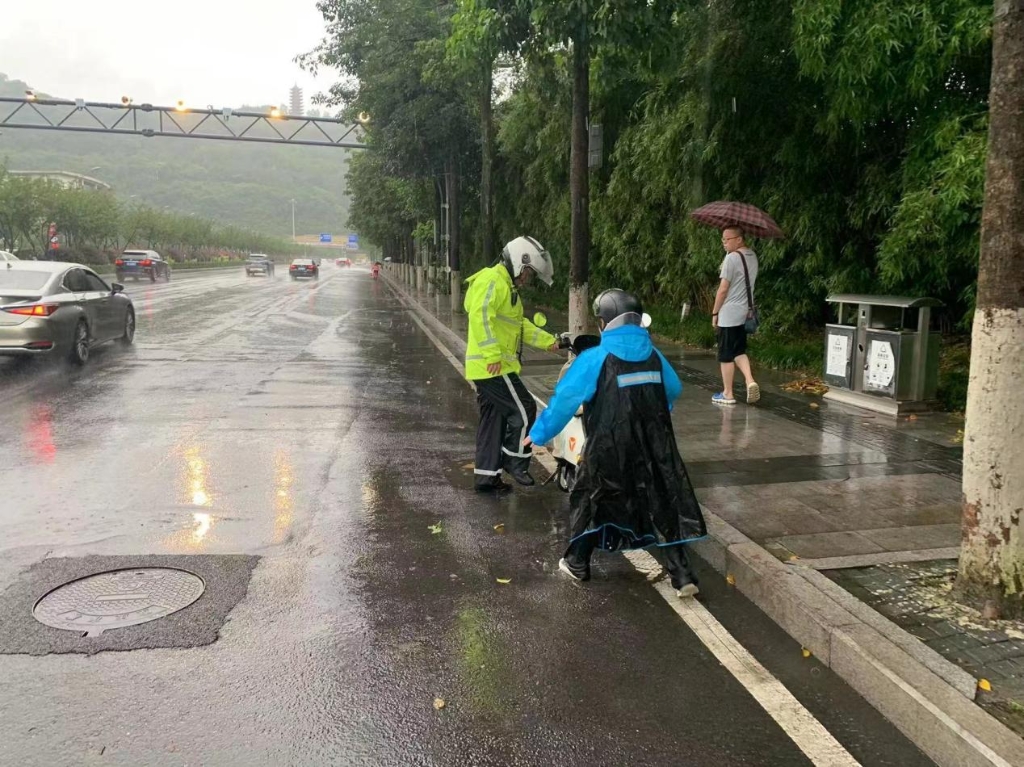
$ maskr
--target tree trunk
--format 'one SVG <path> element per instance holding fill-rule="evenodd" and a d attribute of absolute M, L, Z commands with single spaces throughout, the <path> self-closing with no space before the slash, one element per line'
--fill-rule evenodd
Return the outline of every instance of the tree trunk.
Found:
<path fill-rule="evenodd" d="M 589 244 L 589 186 L 588 163 L 589 134 L 588 129 L 589 97 L 589 44 L 586 18 L 584 18 L 573 41 L 573 75 L 570 179 L 571 219 L 569 302 L 569 332 L 574 335 L 586 332 L 588 322 Z"/>
<path fill-rule="evenodd" d="M 484 67 L 480 109 L 481 113 L 481 208 L 482 254 L 485 264 L 491 264 L 495 257 L 494 246 L 493 193 L 492 171 L 493 163 L 494 129 L 492 111 L 493 63 L 489 59 Z"/>
<path fill-rule="evenodd" d="M 990 127 L 976 307 L 973 330 L 964 446 L 962 547 L 957 595 L 975 604 L 990 602 L 1006 617 L 1024 615 L 1024 536 L 1020 522 L 1024 511 L 1024 452 L 1018 443 L 1024 431 L 1024 401 L 1020 389 L 1024 358 L 1024 6 L 1017 0 L 996 0 L 990 97 Z"/>
<path fill-rule="evenodd" d="M 435 192 L 435 233 L 430 260 L 427 273 L 428 285 L 428 295 L 435 295 L 435 273 L 442 253 L 446 253 L 446 243 L 444 235 L 446 223 L 445 208 L 446 182 L 435 176 L 434 182 Z"/>
<path fill-rule="evenodd" d="M 452 311 L 457 311 L 461 304 L 460 252 L 461 246 L 460 228 L 461 208 L 458 167 L 453 151 L 448 162 L 447 184 L 449 251 L 448 265 L 450 270 L 449 278 Z"/>

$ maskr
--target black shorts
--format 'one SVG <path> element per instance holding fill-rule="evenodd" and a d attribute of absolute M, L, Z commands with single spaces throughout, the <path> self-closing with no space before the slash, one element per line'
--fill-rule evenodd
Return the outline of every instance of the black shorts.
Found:
<path fill-rule="evenodd" d="M 747 351 L 747 336 L 745 325 L 740 325 L 729 327 L 719 327 L 717 332 L 718 342 L 718 362 L 733 362 L 737 356 L 745 355 Z"/>

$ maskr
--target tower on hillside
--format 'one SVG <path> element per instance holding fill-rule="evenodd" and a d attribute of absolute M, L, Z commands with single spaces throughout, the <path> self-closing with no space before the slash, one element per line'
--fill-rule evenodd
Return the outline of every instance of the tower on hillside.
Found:
<path fill-rule="evenodd" d="M 296 83 L 290 90 L 290 109 L 289 114 L 296 116 L 304 116 L 303 91 Z"/>

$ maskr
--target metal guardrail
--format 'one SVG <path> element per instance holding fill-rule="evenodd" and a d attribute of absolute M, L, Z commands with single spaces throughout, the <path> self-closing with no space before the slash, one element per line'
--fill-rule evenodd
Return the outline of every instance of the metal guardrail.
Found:
<path fill-rule="evenodd" d="M 149 104 L 89 102 L 84 100 L 0 97 L 0 128 L 6 128 L 164 137 L 294 145 L 333 147 L 347 149 L 367 149 L 367 145 L 359 141 L 362 125 L 333 118 L 320 118 L 211 108 L 197 109 L 182 106 L 168 107 Z"/>

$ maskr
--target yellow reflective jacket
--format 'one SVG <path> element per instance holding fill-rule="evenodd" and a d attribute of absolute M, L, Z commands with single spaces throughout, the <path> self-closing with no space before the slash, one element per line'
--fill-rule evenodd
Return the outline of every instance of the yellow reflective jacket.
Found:
<path fill-rule="evenodd" d="M 537 348 L 548 349 L 558 340 L 524 317 L 522 301 L 515 288 L 508 270 L 502 263 L 481 270 L 468 278 L 464 306 L 468 319 L 468 334 L 465 367 L 466 378 L 470 381 L 495 377 L 487 371 L 487 365 L 502 362 L 501 374 L 518 374 L 521 370 L 520 355 L 523 341 Z"/>

